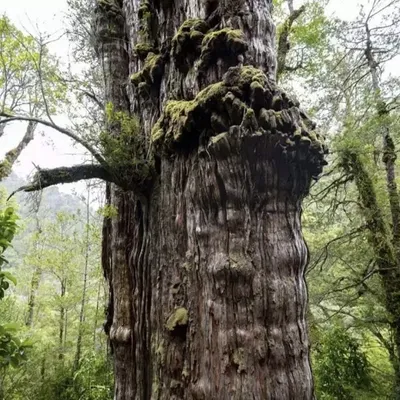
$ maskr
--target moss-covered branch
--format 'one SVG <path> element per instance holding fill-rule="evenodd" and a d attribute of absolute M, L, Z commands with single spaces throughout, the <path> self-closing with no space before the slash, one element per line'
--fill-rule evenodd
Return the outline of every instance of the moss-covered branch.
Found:
<path fill-rule="evenodd" d="M 382 210 L 378 202 L 375 188 L 371 177 L 364 165 L 360 157 L 355 151 L 345 150 L 341 155 L 341 166 L 349 175 L 353 176 L 359 195 L 368 229 L 370 233 L 369 240 L 373 248 L 376 261 L 386 294 L 387 309 L 395 319 L 400 319 L 400 293 L 398 289 L 400 284 L 400 276 L 395 251 L 392 244 L 390 230 L 387 224 Z"/>
<path fill-rule="evenodd" d="M 278 42 L 277 59 L 277 81 L 284 72 L 290 69 L 292 71 L 297 68 L 290 68 L 286 65 L 286 61 L 287 57 L 290 47 L 289 37 L 293 24 L 305 11 L 306 7 L 304 5 L 296 10 L 292 10 L 289 16 L 286 20 L 281 26 L 279 32 Z M 302 66 L 299 63 L 298 68 Z"/>

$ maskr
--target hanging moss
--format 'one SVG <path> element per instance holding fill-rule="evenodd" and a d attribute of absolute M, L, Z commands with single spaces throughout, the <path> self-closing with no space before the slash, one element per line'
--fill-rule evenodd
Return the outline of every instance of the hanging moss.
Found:
<path fill-rule="evenodd" d="M 154 34 L 157 32 L 157 20 L 156 15 L 153 8 L 151 4 L 148 0 L 145 0 L 141 2 L 138 12 L 139 26 L 139 41 L 134 47 L 134 52 L 142 61 L 146 58 L 149 53 L 158 53 L 156 42 L 154 39 L 157 35 Z"/>
<path fill-rule="evenodd" d="M 144 62 L 144 65 L 142 70 L 138 72 L 131 75 L 131 81 L 134 86 L 138 87 L 140 83 L 145 83 L 149 85 L 158 84 L 161 78 L 163 71 L 164 64 L 162 56 L 158 54 L 155 54 L 151 52 L 147 56 Z"/>
<path fill-rule="evenodd" d="M 207 33 L 204 37 L 201 44 L 201 51 L 199 69 L 204 70 L 211 64 L 217 61 L 217 59 L 222 58 L 233 65 L 237 64 L 237 57 L 246 52 L 248 46 L 244 38 L 242 31 L 229 28 L 225 28 L 223 29 Z"/>
<path fill-rule="evenodd" d="M 171 52 L 173 58 L 178 69 L 185 72 L 192 66 L 194 61 L 201 54 L 201 44 L 205 34 L 208 30 L 208 26 L 206 22 L 200 19 L 187 19 L 181 26 L 173 38 Z"/>

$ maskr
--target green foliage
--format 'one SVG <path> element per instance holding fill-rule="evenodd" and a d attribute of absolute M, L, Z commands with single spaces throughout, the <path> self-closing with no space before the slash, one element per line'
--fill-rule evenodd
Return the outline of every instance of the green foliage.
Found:
<path fill-rule="evenodd" d="M 292 46 L 305 46 L 309 49 L 317 49 L 326 46 L 331 22 L 325 14 L 325 8 L 324 6 L 326 2 L 307 1 L 305 5 L 305 13 L 299 17 L 298 21 L 292 28 L 290 40 Z"/>
<path fill-rule="evenodd" d="M 60 77 L 58 60 L 51 55 L 45 46 L 31 35 L 26 35 L 15 27 L 4 14 L 0 19 L 0 85 L 2 92 L 1 110 L 10 113 L 26 113 L 28 104 L 28 114 L 38 116 L 44 113 L 46 107 L 44 97 L 46 97 L 47 109 L 52 115 L 66 98 L 66 85 Z"/>
<path fill-rule="evenodd" d="M 18 367 L 24 361 L 26 361 L 26 351 L 32 344 L 27 340 L 22 340 L 17 336 L 18 332 L 18 324 L 14 323 L 8 323 L 6 324 L 0 324 L 0 374 L 7 366 Z M 16 278 L 8 271 L 1 270 L 7 262 L 4 253 L 9 248 L 17 230 L 17 216 L 13 208 L 9 207 L 0 212 L 0 301 L 5 297 L 5 292 L 9 287 L 11 283 L 16 284 Z"/>
<path fill-rule="evenodd" d="M 139 123 L 137 118 L 121 111 L 115 111 L 114 106 L 109 102 L 106 107 L 106 114 L 107 122 L 110 128 L 109 131 L 100 133 L 100 141 L 102 153 L 113 173 L 121 179 L 128 186 L 134 172 L 136 177 L 140 176 L 145 181 L 151 174 L 153 166 L 152 161 L 145 152 L 144 139 L 140 134 L 139 129 Z M 119 135 L 114 135 L 109 132 L 117 131 Z"/>
<path fill-rule="evenodd" d="M 330 326 L 324 331 L 320 340 L 315 346 L 313 367 L 315 375 L 318 398 L 325 399 L 347 400 L 358 399 L 357 393 L 362 390 L 367 392 L 371 386 L 370 372 L 368 362 L 357 341 L 344 328 L 337 326 Z"/>
<path fill-rule="evenodd" d="M 14 276 L 18 278 L 18 286 L 0 304 L 0 324 L 13 334 L 13 341 L 7 339 L 8 363 L 16 368 L 0 369 L 0 400 L 4 397 L 16 400 L 32 399 L 51 400 L 55 399 L 74 400 L 101 400 L 112 399 L 112 368 L 107 353 L 106 338 L 102 331 L 103 313 L 105 302 L 105 291 L 100 263 L 101 217 L 96 213 L 91 214 L 89 223 L 84 225 L 81 212 L 71 214 L 59 212 L 51 221 L 49 213 L 40 222 L 40 229 L 24 235 L 24 248 L 19 249 L 17 269 L 11 262 L 9 267 Z M 88 263 L 88 270 L 84 319 L 80 326 L 79 312 L 82 299 L 83 287 L 82 273 L 86 258 Z M 82 350 L 78 368 L 74 362 L 76 354 L 77 336 L 80 329 L 82 333 Z M 31 341 L 15 340 L 15 328 L 21 325 L 26 325 L 22 336 L 29 337 Z M 28 323 L 30 306 L 33 307 L 32 320 Z M 33 344 L 26 358 L 26 347 Z M 0 364 L 2 359 L 0 349 Z"/>
<path fill-rule="evenodd" d="M 78 400 L 111 400 L 113 396 L 113 369 L 111 364 L 111 360 L 107 359 L 103 354 L 99 354 L 92 350 L 83 353 L 83 361 L 78 371 L 74 372 L 68 367 L 62 367 L 57 370 L 55 374 L 42 385 L 36 396 L 41 399 Z"/>

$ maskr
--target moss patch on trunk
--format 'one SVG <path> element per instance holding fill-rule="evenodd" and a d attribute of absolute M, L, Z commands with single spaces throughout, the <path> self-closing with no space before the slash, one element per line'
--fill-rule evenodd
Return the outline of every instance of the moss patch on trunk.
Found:
<path fill-rule="evenodd" d="M 187 326 L 188 322 L 188 311 L 186 308 L 180 307 L 175 310 L 173 314 L 169 317 L 165 325 L 167 330 L 171 332 L 175 331 L 178 327 L 183 327 Z"/>
<path fill-rule="evenodd" d="M 163 59 L 161 55 L 150 52 L 148 53 L 144 62 L 143 69 L 136 73 L 132 74 L 130 78 L 133 85 L 137 88 L 139 88 L 139 85 L 149 87 L 154 84 L 158 85 L 162 76 L 164 65 Z"/>
<path fill-rule="evenodd" d="M 210 141 L 210 138 L 225 132 L 237 132 L 237 129 L 231 130 L 235 125 L 244 135 L 266 135 L 273 138 L 274 145 L 284 155 L 302 162 L 305 161 L 314 166 L 311 171 L 317 175 L 325 164 L 324 155 L 327 151 L 321 136 L 314 131 L 315 125 L 298 107 L 297 103 L 292 100 L 271 82 L 262 71 L 251 66 L 231 67 L 220 82 L 210 85 L 204 89 L 192 100 L 168 101 L 161 116 L 153 128 L 151 139 L 156 152 L 172 153 L 180 149 L 190 151 L 202 144 L 213 145 L 215 141 Z"/>
<path fill-rule="evenodd" d="M 196 58 L 198 58 L 201 52 L 201 44 L 205 35 L 209 28 L 206 22 L 201 19 L 188 19 L 180 27 L 172 40 L 172 44 L 171 53 L 177 68 L 183 72 L 186 72 L 193 64 Z"/>
<path fill-rule="evenodd" d="M 211 64 L 215 62 L 220 58 L 231 61 L 232 65 L 236 65 L 238 56 L 246 52 L 248 47 L 243 34 L 242 31 L 229 28 L 223 28 L 223 29 L 207 33 L 204 37 L 201 44 L 201 51 L 199 67 L 200 70 L 204 70 Z"/>

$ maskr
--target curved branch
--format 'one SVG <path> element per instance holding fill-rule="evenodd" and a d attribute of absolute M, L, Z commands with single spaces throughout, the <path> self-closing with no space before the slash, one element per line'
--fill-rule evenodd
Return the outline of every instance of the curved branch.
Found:
<path fill-rule="evenodd" d="M 33 178 L 32 182 L 28 185 L 21 187 L 12 193 L 9 198 L 13 196 L 15 193 L 23 191 L 28 192 L 38 191 L 50 186 L 59 184 L 76 182 L 81 180 L 94 179 L 99 179 L 110 182 L 114 181 L 112 177 L 106 169 L 99 165 L 87 164 L 89 165 L 78 165 L 70 167 L 60 167 L 52 169 L 38 169 Z"/>
<path fill-rule="evenodd" d="M 11 115 L 6 113 L 0 112 L 0 116 L 1 116 L 6 118 L 0 120 L 0 124 L 5 124 L 9 122 L 18 121 L 22 121 L 35 122 L 45 126 L 48 126 L 69 137 L 86 148 L 101 165 L 105 167 L 107 166 L 107 163 L 100 153 L 98 153 L 94 147 L 73 132 L 54 123 L 38 118 L 33 117 L 17 116 Z"/>
<path fill-rule="evenodd" d="M 293 23 L 303 14 L 306 9 L 305 4 L 296 10 L 291 10 L 290 15 L 283 24 L 281 32 L 279 36 L 278 43 L 277 59 L 278 63 L 277 70 L 277 82 L 284 71 L 285 72 L 288 68 L 286 62 L 287 56 L 290 48 L 289 35 L 291 31 Z M 289 3 L 289 9 L 291 4 Z"/>
<path fill-rule="evenodd" d="M 23 137 L 17 146 L 11 150 L 6 153 L 4 159 L 0 164 L 0 181 L 8 176 L 11 172 L 13 166 L 22 152 L 34 138 L 34 133 L 37 124 L 34 122 L 29 122 Z"/>

